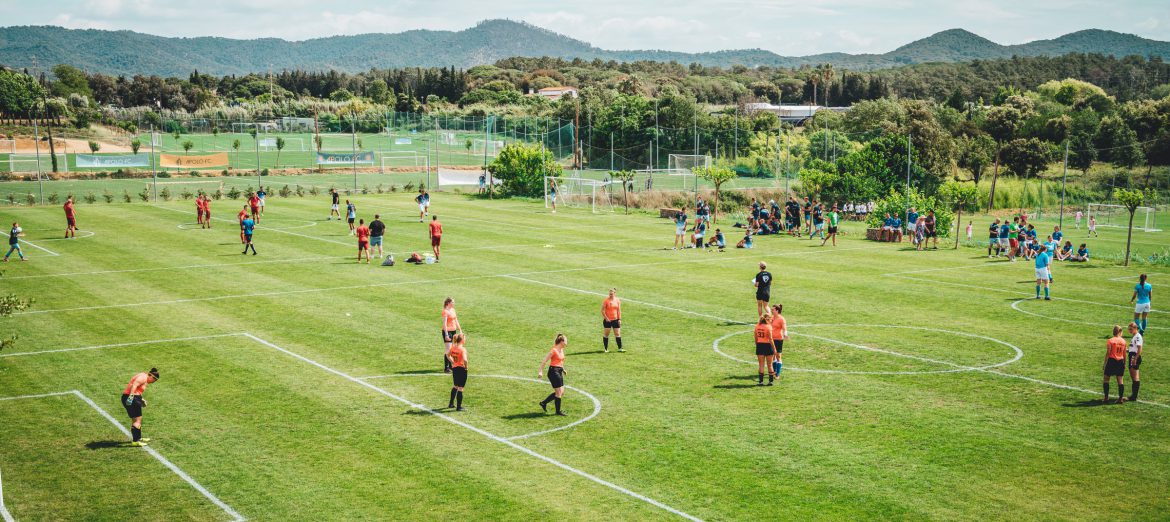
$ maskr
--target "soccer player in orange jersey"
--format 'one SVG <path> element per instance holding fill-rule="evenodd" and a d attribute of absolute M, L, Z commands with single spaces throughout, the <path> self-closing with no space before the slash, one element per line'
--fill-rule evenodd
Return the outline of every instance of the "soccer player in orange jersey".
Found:
<path fill-rule="evenodd" d="M 248 212 L 249 208 L 247 204 L 245 204 L 242 209 L 237 215 L 240 226 L 240 238 L 242 244 L 246 244 L 246 240 L 243 225 L 244 220 L 248 217 Z"/>
<path fill-rule="evenodd" d="M 440 244 L 443 231 L 441 223 L 438 220 L 437 215 L 432 216 L 432 221 L 429 225 L 429 231 L 433 253 L 434 253 L 436 263 L 439 262 L 440 254 Z"/>
<path fill-rule="evenodd" d="M 364 219 L 360 219 L 359 225 L 356 229 L 356 234 L 358 242 L 358 255 L 357 260 L 360 264 L 364 252 L 367 264 L 370 264 L 370 249 L 369 245 L 370 231 L 369 227 L 364 224 Z"/>
<path fill-rule="evenodd" d="M 445 356 L 452 368 L 453 386 L 450 393 L 450 397 L 448 408 L 454 408 L 458 411 L 463 411 L 462 403 L 463 401 L 463 391 L 468 377 L 467 364 L 468 359 L 466 350 L 464 346 L 466 339 L 463 333 L 458 333 L 454 336 L 452 345 L 447 351 Z"/>
<path fill-rule="evenodd" d="M 197 224 L 201 225 L 201 228 L 203 228 L 204 220 L 203 215 L 204 213 L 203 196 L 202 194 L 198 194 L 195 199 L 195 203 L 197 216 Z"/>
<path fill-rule="evenodd" d="M 453 303 L 453 298 L 447 297 L 444 302 L 441 314 L 441 324 L 442 334 L 445 352 L 450 350 L 454 338 L 458 333 L 462 333 L 461 329 Z M 451 363 L 444 354 L 444 373 L 451 373 Z"/>
<path fill-rule="evenodd" d="M 554 345 L 542 362 L 538 374 L 538 378 L 543 377 L 543 373 L 546 363 L 548 367 L 548 379 L 553 389 L 552 393 L 539 403 L 542 409 L 547 413 L 547 406 L 550 401 L 555 403 L 556 415 L 561 416 L 567 415 L 562 411 L 562 398 L 564 391 L 564 376 L 567 372 L 563 368 L 565 357 L 564 349 L 567 345 L 567 337 L 563 334 L 558 334 L 555 339 Z"/>
<path fill-rule="evenodd" d="M 782 353 L 784 341 L 788 339 L 788 335 L 785 318 L 781 315 L 782 311 L 782 304 L 776 304 L 772 306 L 772 315 L 770 321 L 773 333 L 773 343 L 776 354 L 772 362 L 772 371 L 778 377 L 782 370 Z"/>
<path fill-rule="evenodd" d="M 774 344 L 774 334 L 773 329 L 770 323 L 770 317 L 767 313 L 761 316 L 754 330 L 754 334 L 758 364 L 758 386 L 764 386 L 763 378 L 766 372 L 769 376 L 768 386 L 773 385 L 775 374 L 770 366 L 770 362 L 777 354 Z"/>
<path fill-rule="evenodd" d="M 209 229 L 212 228 L 211 215 L 210 205 L 211 203 L 211 199 L 208 195 L 204 194 L 203 197 L 202 209 L 203 211 L 203 223 L 204 227 Z"/>
<path fill-rule="evenodd" d="M 150 439 L 141 437 L 142 409 L 148 405 L 143 396 L 147 385 L 156 382 L 159 378 L 159 372 L 157 368 L 151 368 L 148 372 L 144 372 L 134 375 L 124 390 L 121 401 L 128 415 L 132 420 L 131 435 L 132 433 L 132 446 L 146 446 Z"/>
<path fill-rule="evenodd" d="M 608 354 L 609 338 L 611 329 L 615 335 L 618 352 L 624 352 L 621 337 L 621 301 L 616 296 L 616 288 L 611 288 L 607 297 L 603 302 L 601 311 L 603 318 L 603 350 Z"/>
<path fill-rule="evenodd" d="M 1107 342 L 1107 350 L 1103 370 L 1104 376 L 1103 383 L 1104 397 L 1103 402 L 1109 402 L 1110 384 L 1110 377 L 1114 377 L 1118 385 L 1118 404 L 1126 402 L 1124 391 L 1123 377 L 1125 372 L 1127 344 L 1121 335 L 1122 327 L 1116 324 L 1113 328 L 1113 335 Z"/>
<path fill-rule="evenodd" d="M 65 238 L 76 238 L 76 232 L 77 228 L 74 204 L 73 196 L 69 195 L 63 207 L 67 223 L 67 228 L 65 234 Z"/>

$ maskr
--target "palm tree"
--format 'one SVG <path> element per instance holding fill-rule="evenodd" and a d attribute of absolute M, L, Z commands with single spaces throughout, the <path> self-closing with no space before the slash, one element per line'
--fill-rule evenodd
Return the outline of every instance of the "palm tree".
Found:
<path fill-rule="evenodd" d="M 829 104 L 829 91 L 833 78 L 834 71 L 832 63 L 825 63 L 820 67 L 824 88 L 823 105 L 828 106 Z"/>
<path fill-rule="evenodd" d="M 239 150 L 241 146 L 241 143 L 239 139 L 234 139 L 232 143 L 232 147 L 235 153 L 236 157 L 236 168 L 239 168 L 239 162 L 238 160 Z"/>
<path fill-rule="evenodd" d="M 283 137 L 277 137 L 275 143 L 277 150 L 276 163 L 273 168 L 279 167 L 279 160 L 280 154 L 284 147 L 285 147 L 286 143 Z"/>

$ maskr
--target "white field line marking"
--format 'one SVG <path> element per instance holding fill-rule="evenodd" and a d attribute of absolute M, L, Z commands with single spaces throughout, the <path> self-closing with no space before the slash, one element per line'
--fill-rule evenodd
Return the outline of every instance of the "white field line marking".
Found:
<path fill-rule="evenodd" d="M 348 259 L 352 256 L 317 256 L 303 258 L 254 261 L 235 263 L 203 264 L 166 267 L 145 268 L 80 272 L 75 272 L 18 276 L 5 276 L 5 279 L 28 279 L 61 277 L 84 276 L 126 273 L 132 273 L 158 271 L 183 270 L 202 268 L 212 268 L 264 264 L 318 261 L 337 259 Z"/>
<path fill-rule="evenodd" d="M 20 242 L 21 244 L 30 246 L 38 249 L 47 253 L 52 256 L 59 256 L 60 254 L 45 248 L 37 245 L 27 240 L 21 239 Z M 2 233 L 7 237 L 9 237 L 8 232 L 0 231 Z"/>
<path fill-rule="evenodd" d="M 144 345 L 170 343 L 238 336 L 242 334 L 238 333 L 229 333 L 227 334 L 218 334 L 177 338 L 142 341 L 100 345 L 28 352 L 0 353 L 0 358 L 39 355 L 54 353 L 95 350 L 110 348 Z"/>
<path fill-rule="evenodd" d="M 343 242 L 331 239 L 315 236 L 308 235 L 281 229 L 268 228 L 264 228 L 262 222 L 256 225 L 258 231 L 273 232 L 286 234 L 326 242 L 348 246 L 356 247 L 356 242 Z M 189 214 L 189 212 L 158 205 L 151 205 L 152 207 L 161 209 L 185 214 Z M 215 220 L 235 225 L 238 229 L 238 222 L 225 218 L 215 216 Z"/>
<path fill-rule="evenodd" d="M 623 297 L 622 301 L 659 309 L 690 315 L 723 321 L 733 324 L 751 324 L 751 323 L 739 321 L 734 321 L 717 316 L 709 314 L 665 306 L 650 302 L 637 300 Z M 607 293 L 585 290 L 512 275 L 506 275 L 507 278 L 530 283 L 547 286 L 564 290 L 603 297 L 607 296 Z"/>
<path fill-rule="evenodd" d="M 17 312 L 11 315 L 29 315 L 59 312 L 82 311 L 105 309 L 178 304 L 256 297 L 267 297 L 346 290 L 364 289 L 428 283 L 446 283 L 494 278 L 503 278 L 519 276 L 644 267 L 688 263 L 702 263 L 736 261 L 743 261 L 747 256 L 728 256 L 724 257 L 662 261 L 655 262 L 572 268 L 538 271 L 522 272 L 510 274 L 491 274 L 448 278 L 393 282 L 306 289 L 227 295 L 159 301 L 51 309 L 45 309 Z M 755 257 L 754 259 L 765 259 L 801 255 L 810 255 L 857 250 L 871 250 L 877 247 L 861 247 L 850 249 L 815 250 L 807 252 L 780 253 Z"/>
<path fill-rule="evenodd" d="M 0 476 L 0 518 L 5 522 L 15 522 L 14 518 L 5 506 L 3 497 L 2 476 Z"/>
<path fill-rule="evenodd" d="M 1017 351 L 1017 356 L 1010 361 L 984 368 L 972 368 L 964 371 L 978 371 L 1005 377 L 1016 378 L 1036 383 L 1088 393 L 1097 393 L 1090 390 L 1063 385 L 1019 375 L 1011 374 L 989 369 L 1019 360 L 1023 354 L 1021 350 L 1005 342 L 992 338 L 963 332 L 959 334 L 986 339 L 1001 343 L 1011 347 Z M 708 314 L 679 309 L 623 298 L 623 301 L 650 306 L 656 308 L 691 315 L 710 318 L 732 324 L 750 324 Z M 513 276 L 507 276 L 509 278 L 582 293 L 599 296 L 604 295 L 600 293 Z M 1170 405 L 1153 402 L 1146 400 L 1139 400 L 1138 402 L 1166 408 L 1170 408 Z M 953 363 L 943 363 L 939 361 L 931 361 L 954 366 L 960 366 Z M 903 328 L 924 329 L 921 327 L 911 327 L 907 326 Z M 805 325 L 809 326 L 824 326 L 822 325 Z M 734 359 L 734 357 L 723 354 L 728 357 Z"/>
<path fill-rule="evenodd" d="M 882 274 L 885 276 L 898 276 L 904 274 L 919 273 L 941 271 L 961 270 L 977 268 L 982 268 L 994 266 L 1013 266 L 1009 264 L 989 263 L 984 263 L 980 264 L 971 264 L 952 267 L 936 268 L 904 271 Z"/>
<path fill-rule="evenodd" d="M 1057 317 L 1045 315 L 1025 310 L 1019 307 L 1019 304 L 1026 301 L 1034 301 L 1034 298 L 1025 298 L 1012 302 L 1011 308 L 1017 311 L 1025 314 L 1050 320 L 1071 323 L 1075 324 L 1093 326 L 1111 327 L 1118 323 L 1111 324 L 1107 323 L 1096 323 L 1083 321 L 1073 320 Z M 1170 330 L 1168 327 L 1154 326 L 1148 326 L 1147 329 Z"/>
<path fill-rule="evenodd" d="M 892 277 L 935 284 L 941 284 L 971 288 L 1012 294 L 1029 296 L 1031 294 L 1014 290 L 961 283 L 937 280 L 926 279 L 903 275 L 893 275 Z M 1052 297 L 1051 300 L 1057 300 L 1096 305 L 1103 306 L 1107 306 L 1132 310 L 1132 305 L 1122 305 L 1111 303 L 1107 303 L 1063 297 Z M 1170 314 L 1170 311 L 1154 310 L 1150 313 Z"/>
<path fill-rule="evenodd" d="M 538 436 L 568 429 L 593 419 L 601 412 L 601 402 L 593 395 L 575 387 L 566 385 L 565 387 L 590 399 L 593 403 L 594 409 L 588 416 L 566 425 L 551 429 L 514 436 L 504 438 L 510 440 L 516 440 Z M 449 377 L 449 374 L 439 373 L 429 373 L 427 374 L 391 374 L 357 378 L 363 381 L 381 379 L 407 377 Z M 492 378 L 533 382 L 539 384 L 546 384 L 546 382 L 538 379 L 526 377 L 503 375 L 483 375 L 475 374 L 474 378 Z"/>
<path fill-rule="evenodd" d="M 77 239 L 87 238 L 95 236 L 95 232 L 88 230 L 82 230 L 80 235 L 76 236 L 76 240 Z M 67 238 L 61 237 L 59 238 L 50 238 L 40 239 L 37 241 L 67 241 L 75 238 Z"/>
<path fill-rule="evenodd" d="M 910 371 L 860 371 L 813 369 L 792 367 L 791 370 L 816 373 L 862 375 L 915 375 L 965 372 L 990 369 L 1014 363 L 1023 357 L 1023 351 L 1014 345 L 1001 340 L 976 334 L 924 327 L 895 325 L 859 324 L 810 324 L 806 325 L 794 325 L 793 328 L 806 327 L 856 327 L 879 328 L 899 328 L 943 333 L 986 340 L 1009 347 L 1016 353 L 1010 360 L 984 366 L 969 366 L 947 361 L 934 359 L 851 343 L 806 333 L 789 332 L 793 335 L 803 336 L 848 347 L 936 364 L 950 366 L 956 369 L 944 370 Z M 733 360 L 750 364 L 757 364 L 757 361 L 744 360 L 724 352 L 720 348 L 721 342 L 733 336 L 751 333 L 751 329 L 724 335 L 713 342 L 713 351 Z"/>
<path fill-rule="evenodd" d="M 691 521 L 702 522 L 698 518 L 650 498 L 536 452 L 507 439 L 496 435 L 411 401 L 348 374 L 285 349 L 249 333 L 242 334 L 261 344 L 369 389 L 377 393 L 393 399 L 419 411 L 426 412 L 439 418 L 510 447 L 516 450 L 626 495 L 644 502 Z"/>
<path fill-rule="evenodd" d="M 160 454 L 153 448 L 148 446 L 143 448 L 145 451 L 194 488 L 198 492 L 233 518 L 231 522 L 242 522 L 246 519 L 233 509 L 210 492 L 182 470 Z M 32 399 L 57 396 L 73 396 L 84 402 L 100 415 L 112 424 L 127 437 L 131 437 L 131 433 L 112 416 L 84 394 L 77 390 L 72 391 L 0 398 L 2 400 Z M 151 341 L 144 343 L 131 343 L 134 344 L 144 344 L 163 341 Z M 12 520 L 9 513 L 7 520 Z M 106 345 L 109 347 L 121 345 Z"/>
<path fill-rule="evenodd" d="M 144 450 L 186 482 L 206 498 L 232 517 L 232 522 L 243 522 L 245 518 L 205 488 L 177 466 L 164 457 L 160 453 L 150 446 L 144 446 Z M 127 437 L 131 437 L 130 431 L 96 403 L 79 391 L 75 390 L 72 393 L 85 402 L 113 425 Z"/>

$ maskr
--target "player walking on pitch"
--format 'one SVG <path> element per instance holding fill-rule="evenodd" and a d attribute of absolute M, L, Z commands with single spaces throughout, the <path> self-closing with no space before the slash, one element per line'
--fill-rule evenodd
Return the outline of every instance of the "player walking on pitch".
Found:
<path fill-rule="evenodd" d="M 770 322 L 773 333 L 773 343 L 776 353 L 772 365 L 772 370 L 778 379 L 782 369 L 782 356 L 783 344 L 789 337 L 786 325 L 786 321 L 782 314 L 782 304 L 772 305 L 772 312 Z"/>
<path fill-rule="evenodd" d="M 1142 273 L 1139 277 L 1139 283 L 1135 286 L 1133 294 L 1131 298 L 1131 303 L 1136 302 L 1134 313 L 1134 322 L 1138 327 L 1143 334 L 1147 326 L 1147 322 L 1148 316 L 1151 310 L 1152 285 L 1147 282 L 1147 274 Z"/>
<path fill-rule="evenodd" d="M 195 203 L 197 216 L 197 223 L 204 229 L 204 222 L 203 211 L 204 207 L 203 202 L 203 194 L 198 194 L 195 199 Z"/>
<path fill-rule="evenodd" d="M 543 377 L 544 367 L 548 364 L 548 379 L 554 391 L 539 403 L 542 409 L 547 413 L 547 406 L 549 402 L 555 402 L 555 415 L 562 416 L 566 415 L 562 410 L 562 399 L 564 391 L 564 377 L 567 373 L 564 369 L 565 354 L 564 350 L 567 345 L 567 339 L 564 334 L 558 334 L 555 339 L 554 345 L 542 362 L 538 371 L 538 378 Z"/>
<path fill-rule="evenodd" d="M 253 244 L 253 235 L 255 223 L 251 218 L 245 218 L 241 223 L 241 231 L 244 237 L 245 242 L 245 246 L 242 254 L 246 255 L 249 249 L 251 249 L 253 256 L 257 254 Z"/>
<path fill-rule="evenodd" d="M 435 262 L 438 263 L 440 258 L 440 247 L 442 234 L 443 232 L 442 225 L 438 220 L 437 214 L 436 216 L 432 216 L 432 221 L 429 225 L 429 232 L 432 248 L 435 258 Z"/>
<path fill-rule="evenodd" d="M 245 236 L 244 228 L 243 224 L 248 214 L 248 206 L 249 205 L 245 204 L 242 209 L 237 216 L 240 227 L 240 238 L 242 245 L 247 243 Z"/>
<path fill-rule="evenodd" d="M 453 386 L 450 393 L 450 397 L 448 408 L 454 408 L 458 411 L 463 411 L 462 403 L 463 401 L 463 391 L 466 384 L 468 375 L 467 364 L 468 359 L 466 350 L 464 346 L 466 339 L 463 333 L 456 333 L 453 339 L 453 343 L 444 356 L 451 367 Z"/>
<path fill-rule="evenodd" d="M 611 328 L 615 336 L 618 352 L 624 352 L 621 337 L 621 301 L 616 296 L 616 288 L 611 288 L 607 298 L 603 300 L 601 313 L 603 317 L 603 348 L 605 353 L 608 353 L 609 337 Z"/>
<path fill-rule="evenodd" d="M 66 200 L 63 207 L 67 223 L 67 228 L 65 234 L 65 238 L 76 238 L 76 235 L 75 235 L 77 228 L 73 196 L 69 195 Z"/>
<path fill-rule="evenodd" d="M 370 264 L 370 248 L 369 241 L 371 232 L 369 227 L 365 225 L 364 219 L 359 221 L 359 225 L 356 229 L 356 234 L 358 245 L 358 254 L 357 261 L 360 263 L 364 254 L 367 264 Z"/>
<path fill-rule="evenodd" d="M 462 331 L 453 302 L 453 298 L 447 297 L 444 301 L 443 308 L 441 314 L 441 328 L 445 352 L 450 350 L 452 345 L 453 340 L 457 335 L 462 333 Z M 444 373 L 451 373 L 451 362 L 444 354 Z"/>
<path fill-rule="evenodd" d="M 370 244 L 369 244 L 371 251 L 376 245 L 379 255 L 380 260 L 383 256 L 383 238 L 385 230 L 385 224 L 380 219 L 380 215 L 375 213 L 374 220 L 369 224 L 370 236 Z"/>
<path fill-rule="evenodd" d="M 9 249 L 3 258 L 3 262 L 8 262 L 9 257 L 13 252 L 17 253 L 21 261 L 27 261 L 19 244 L 19 238 L 24 236 L 23 231 L 18 222 L 13 222 L 12 226 L 8 234 Z"/>
<path fill-rule="evenodd" d="M 1118 385 L 1118 404 L 1126 401 L 1124 390 L 1123 376 L 1125 372 L 1125 363 L 1127 344 L 1121 335 L 1122 327 L 1115 325 L 1113 329 L 1113 337 L 1107 341 L 1107 349 L 1103 369 L 1104 376 L 1103 385 L 1104 397 L 1103 402 L 1109 402 L 1110 384 L 1110 377 L 1114 377 Z"/>
<path fill-rule="evenodd" d="M 340 221 L 341 216 L 339 209 L 340 196 L 336 188 L 330 188 L 331 202 L 331 208 L 329 216 L 328 215 L 327 220 L 331 220 L 335 215 Z"/>
<path fill-rule="evenodd" d="M 1045 300 L 1050 300 L 1050 284 L 1051 280 L 1050 273 L 1051 255 L 1046 252 L 1047 247 L 1042 244 L 1039 248 L 1039 253 L 1034 257 L 1036 285 L 1035 299 L 1040 299 L 1041 286 L 1043 288 Z"/>
<path fill-rule="evenodd" d="M 767 312 L 770 299 L 770 288 L 772 281 L 772 275 L 766 270 L 767 266 L 765 262 L 759 262 L 759 271 L 753 279 L 753 283 L 756 289 L 756 297 L 758 313 L 758 317 L 763 317 Z"/>
<path fill-rule="evenodd" d="M 131 431 L 132 439 L 131 446 L 146 446 L 150 439 L 142 437 L 141 431 L 143 410 L 147 405 L 147 401 L 143 397 L 147 385 L 156 382 L 160 376 L 158 368 L 151 368 L 148 372 L 144 372 L 134 375 L 127 385 L 121 397 L 121 402 L 132 422 Z"/>
<path fill-rule="evenodd" d="M 840 216 L 836 204 L 834 204 L 827 217 L 829 222 L 828 227 L 828 236 L 822 240 L 821 246 L 824 246 L 830 238 L 834 247 L 836 246 L 836 239 L 838 231 L 839 221 Z"/>
<path fill-rule="evenodd" d="M 349 227 L 350 235 L 356 235 L 356 229 L 355 225 L 356 215 L 356 207 L 351 201 L 347 199 L 346 202 L 346 207 L 347 209 L 346 213 L 348 225 Z"/>

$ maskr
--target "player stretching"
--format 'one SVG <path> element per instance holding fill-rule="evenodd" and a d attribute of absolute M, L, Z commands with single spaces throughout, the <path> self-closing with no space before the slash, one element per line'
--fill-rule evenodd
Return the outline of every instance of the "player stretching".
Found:
<path fill-rule="evenodd" d="M 1043 244 L 1039 248 L 1039 252 L 1034 259 L 1035 265 L 1036 291 L 1035 298 L 1040 299 L 1041 286 L 1044 292 L 1044 300 L 1050 300 L 1050 273 L 1051 255 L 1047 252 L 1047 248 Z"/>
<path fill-rule="evenodd" d="M 772 275 L 766 270 L 767 266 L 765 262 L 759 262 L 759 271 L 753 279 L 753 282 L 756 289 L 756 296 L 758 312 L 758 316 L 763 317 L 767 312 L 770 299 L 770 286 L 772 282 Z"/>
<path fill-rule="evenodd" d="M 333 216 L 337 216 L 340 221 L 341 215 L 339 211 L 339 203 L 340 197 L 338 191 L 334 188 L 330 188 L 331 200 L 331 208 L 329 216 L 328 215 L 327 220 L 331 220 Z"/>
<path fill-rule="evenodd" d="M 365 225 L 364 219 L 359 221 L 359 225 L 356 230 L 356 234 L 358 242 L 358 254 L 357 261 L 360 263 L 364 252 L 366 263 L 370 265 L 370 249 L 369 240 L 371 231 L 369 227 Z"/>
<path fill-rule="evenodd" d="M 75 234 L 77 229 L 74 205 L 73 196 L 69 195 L 64 205 L 64 211 L 67 222 L 67 228 L 65 234 L 65 238 L 69 238 L 71 237 L 76 238 Z"/>
<path fill-rule="evenodd" d="M 446 351 L 445 358 L 450 366 L 453 380 L 453 386 L 450 393 L 448 408 L 454 408 L 458 411 L 463 411 L 462 403 L 463 401 L 463 391 L 468 377 L 467 364 L 468 359 L 466 350 L 464 346 L 465 340 L 465 336 L 461 333 L 457 333 L 453 339 L 453 345 Z"/>
<path fill-rule="evenodd" d="M 429 232 L 432 248 L 435 258 L 435 262 L 438 263 L 440 255 L 440 249 L 441 239 L 443 231 L 442 226 L 438 220 L 437 215 L 432 217 L 432 221 L 429 225 Z"/>
<path fill-rule="evenodd" d="M 778 304 L 772 306 L 772 314 L 770 322 L 773 333 L 773 344 L 775 348 L 776 355 L 772 363 L 772 370 L 778 379 L 782 369 L 782 353 L 784 341 L 789 338 L 785 319 L 782 315 L 782 304 Z"/>
<path fill-rule="evenodd" d="M 1151 310 L 1152 285 L 1147 282 L 1147 274 L 1142 273 L 1139 277 L 1139 283 L 1135 285 L 1134 292 L 1131 298 L 1131 303 L 1136 302 L 1134 313 L 1134 323 L 1138 325 L 1139 329 L 1143 334 L 1147 326 L 1148 315 Z"/>
<path fill-rule="evenodd" d="M 1131 338 L 1128 348 L 1128 365 L 1131 381 L 1132 390 L 1128 401 L 1137 401 L 1140 387 L 1140 365 L 1142 360 L 1143 344 L 1144 346 L 1143 337 L 1136 323 L 1131 322 L 1128 327 Z"/>
<path fill-rule="evenodd" d="M 615 336 L 618 352 L 624 352 L 621 337 L 621 301 L 616 296 L 616 288 L 611 288 L 607 298 L 603 300 L 602 308 L 603 324 L 603 348 L 605 353 L 608 353 L 609 337 L 611 328 Z"/>
<path fill-rule="evenodd" d="M 250 218 L 244 218 L 241 223 L 241 231 L 243 234 L 245 242 L 245 246 L 242 254 L 247 254 L 249 247 L 252 251 L 253 255 L 257 254 L 252 241 L 255 224 L 254 220 Z"/>
<path fill-rule="evenodd" d="M 1125 340 L 1121 337 L 1122 327 L 1115 325 L 1113 329 L 1113 337 L 1107 341 L 1107 351 L 1103 366 L 1104 376 L 1103 384 L 1104 396 L 1103 402 L 1109 402 L 1110 385 L 1109 378 L 1114 377 L 1118 385 L 1118 404 L 1125 402 L 1123 378 L 1125 371 L 1125 360 L 1127 348 Z"/>
<path fill-rule="evenodd" d="M 244 228 L 243 224 L 248 214 L 248 205 L 245 204 L 242 209 L 237 215 L 238 221 L 240 228 L 240 236 L 241 244 L 246 244 L 247 242 L 245 236 Z"/>
<path fill-rule="evenodd" d="M 3 262 L 8 262 L 9 257 L 13 252 L 17 253 L 21 261 L 27 261 L 19 244 L 19 238 L 25 236 L 22 229 L 17 222 L 13 222 L 12 227 L 8 234 L 9 249 L 3 258 Z"/>
<path fill-rule="evenodd" d="M 441 314 L 441 325 L 444 347 L 445 351 L 450 351 L 454 336 L 462 332 L 453 303 L 453 298 L 447 297 L 444 302 Z M 444 373 L 451 373 L 451 363 L 444 355 Z"/>
<path fill-rule="evenodd" d="M 158 368 L 151 368 L 149 372 L 144 372 L 134 375 L 127 385 L 121 397 L 121 402 L 132 422 L 131 431 L 132 439 L 131 446 L 146 446 L 150 439 L 142 437 L 141 427 L 142 423 L 142 409 L 147 406 L 147 402 L 143 397 L 147 385 L 156 382 L 160 376 Z"/>
<path fill-rule="evenodd" d="M 543 377 L 543 372 L 546 364 L 548 364 L 548 379 L 554 391 L 539 403 L 542 409 L 547 413 L 547 406 L 549 402 L 555 402 L 555 415 L 562 416 L 566 415 L 562 410 L 562 398 L 564 391 L 564 377 L 567 373 L 564 369 L 565 354 L 564 350 L 567 345 L 567 339 L 564 334 L 558 334 L 555 339 L 554 345 L 542 362 L 538 371 L 538 378 Z"/>
<path fill-rule="evenodd" d="M 758 386 L 764 386 L 763 377 L 766 372 L 769 376 L 768 386 L 772 386 L 775 378 L 775 373 L 772 368 L 771 361 L 776 357 L 777 353 L 774 343 L 774 334 L 773 329 L 769 322 L 770 318 L 768 315 L 762 315 L 759 319 L 754 331 L 756 349 L 756 353 L 758 361 Z"/>

